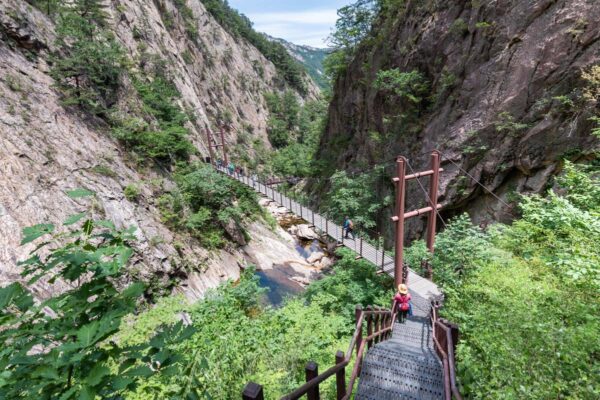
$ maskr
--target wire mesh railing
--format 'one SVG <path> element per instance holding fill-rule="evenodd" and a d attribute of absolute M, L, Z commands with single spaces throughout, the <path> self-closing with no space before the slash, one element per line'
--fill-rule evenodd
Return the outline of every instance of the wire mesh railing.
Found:
<path fill-rule="evenodd" d="M 393 272 L 393 257 L 386 250 L 384 244 L 379 233 L 371 232 L 365 228 L 366 234 L 363 232 L 349 232 L 341 226 L 329 218 L 312 210 L 290 196 L 274 189 L 274 184 L 262 181 L 256 176 L 247 176 L 236 171 L 231 172 L 226 167 L 216 167 L 218 171 L 226 174 L 252 188 L 266 197 L 284 207 L 294 214 L 308 222 L 311 226 L 322 234 L 331 238 L 339 244 L 344 246 L 355 252 L 360 258 L 364 258 L 376 265 L 379 270 L 386 272 Z"/>

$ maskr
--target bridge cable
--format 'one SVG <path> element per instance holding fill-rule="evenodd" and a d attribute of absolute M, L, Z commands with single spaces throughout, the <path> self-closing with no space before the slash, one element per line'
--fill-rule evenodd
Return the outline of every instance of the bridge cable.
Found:
<path fill-rule="evenodd" d="M 418 176 L 417 175 L 416 180 L 418 184 L 424 193 L 429 203 L 434 205 L 434 209 L 435 213 L 440 219 L 445 228 L 447 228 L 447 224 L 444 219 L 441 215 L 437 208 L 437 198 L 434 202 L 431 198 L 429 194 L 421 182 Z M 412 175 L 416 174 L 410 163 L 406 160 L 406 164 L 410 170 Z"/>
<path fill-rule="evenodd" d="M 461 171 L 472 179 L 475 183 L 481 187 L 495 198 L 506 207 L 510 208 L 512 207 L 508 204 L 498 196 L 491 190 L 489 189 L 478 180 L 475 177 L 465 170 L 459 165 L 448 157 L 448 156 L 441 152 L 439 153 L 448 161 L 454 165 Z"/>

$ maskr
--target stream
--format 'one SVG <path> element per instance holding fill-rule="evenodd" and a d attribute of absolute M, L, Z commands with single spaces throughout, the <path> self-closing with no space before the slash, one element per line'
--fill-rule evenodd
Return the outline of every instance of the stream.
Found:
<path fill-rule="evenodd" d="M 305 290 L 304 286 L 290 278 L 298 275 L 296 271 L 288 265 L 282 265 L 273 265 L 273 269 L 263 270 L 257 270 L 256 274 L 259 278 L 259 286 L 268 290 L 265 294 L 263 300 L 263 305 L 270 305 L 274 307 L 279 307 L 283 305 L 284 301 L 287 297 L 291 297 L 301 293 Z M 297 239 L 295 246 L 296 250 L 301 257 L 307 258 L 316 251 L 323 251 L 323 246 L 318 240 L 308 241 L 304 241 Z"/>

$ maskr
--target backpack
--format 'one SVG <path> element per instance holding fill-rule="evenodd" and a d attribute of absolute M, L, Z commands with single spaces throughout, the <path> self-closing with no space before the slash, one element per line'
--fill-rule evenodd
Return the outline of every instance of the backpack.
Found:
<path fill-rule="evenodd" d="M 401 303 L 400 308 L 401 311 L 408 311 L 409 309 L 409 303 L 407 302 L 405 303 Z"/>
<path fill-rule="evenodd" d="M 350 220 L 348 222 L 348 227 L 351 229 L 353 229 L 354 225 L 353 226 L 353 222 L 354 221 Z"/>

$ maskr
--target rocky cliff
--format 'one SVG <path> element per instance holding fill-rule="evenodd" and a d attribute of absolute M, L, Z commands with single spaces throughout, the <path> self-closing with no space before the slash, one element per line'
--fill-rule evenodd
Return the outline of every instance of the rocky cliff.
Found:
<path fill-rule="evenodd" d="M 416 169 L 427 169 L 429 151 L 438 148 L 444 155 L 441 191 L 445 216 L 466 210 L 479 222 L 490 220 L 509 220 L 515 212 L 487 193 L 449 160 L 467 171 L 508 203 L 515 192 L 534 193 L 544 191 L 552 181 L 552 176 L 559 172 L 562 158 L 584 159 L 598 149 L 598 139 L 591 134 L 594 124 L 589 118 L 599 113 L 599 100 L 597 90 L 590 98 L 588 88 L 595 84 L 581 75 L 600 63 L 600 2 L 587 0 L 486 1 L 457 0 L 453 1 L 390 1 L 377 20 L 372 31 L 359 48 L 354 59 L 335 83 L 327 130 L 321 144 L 320 157 L 333 167 L 351 169 L 387 162 L 397 155 L 405 155 Z M 423 206 L 424 195 L 418 186 L 409 186 L 407 208 Z M 418 235 L 423 229 L 422 221 L 417 221 L 409 228 L 412 235 Z"/>
<path fill-rule="evenodd" d="M 19 247 L 21 228 L 48 221 L 59 226 L 69 214 L 91 209 L 95 217 L 110 219 L 119 227 L 136 226 L 138 235 L 136 268 L 143 278 L 165 284 L 174 276 L 183 276 L 192 298 L 223 279 L 237 276 L 245 255 L 243 249 L 231 248 L 227 251 L 208 252 L 187 236 L 171 230 L 162 224 L 156 198 L 174 186 L 167 171 L 154 168 L 139 169 L 128 157 L 127 152 L 112 138 L 105 124 L 63 104 L 50 76 L 48 59 L 55 46 L 55 25 L 47 15 L 23 0 L 5 0 L 0 5 L 0 283 L 18 279 L 17 262 L 31 250 L 31 246 Z M 269 146 L 266 134 L 267 109 L 262 93 L 285 89 L 285 84 L 278 76 L 275 66 L 248 42 L 232 35 L 212 18 L 199 0 L 186 1 L 187 20 L 174 2 L 162 0 L 150 1 L 106 1 L 110 28 L 124 47 L 135 69 L 146 54 L 162 59 L 181 95 L 180 104 L 188 116 L 189 139 L 199 151 L 197 157 L 208 156 L 205 128 L 214 127 L 217 119 L 230 119 L 232 128 L 225 138 L 230 145 L 237 144 L 242 133 Z M 97 193 L 93 200 L 73 200 L 64 192 L 82 186 Z M 123 191 L 130 183 L 139 187 L 140 193 L 136 201 L 127 198 Z M 317 92 L 315 85 L 307 81 L 309 97 Z M 196 34 L 190 39 L 190 25 Z M 38 287 L 41 296 L 47 288 Z"/>

